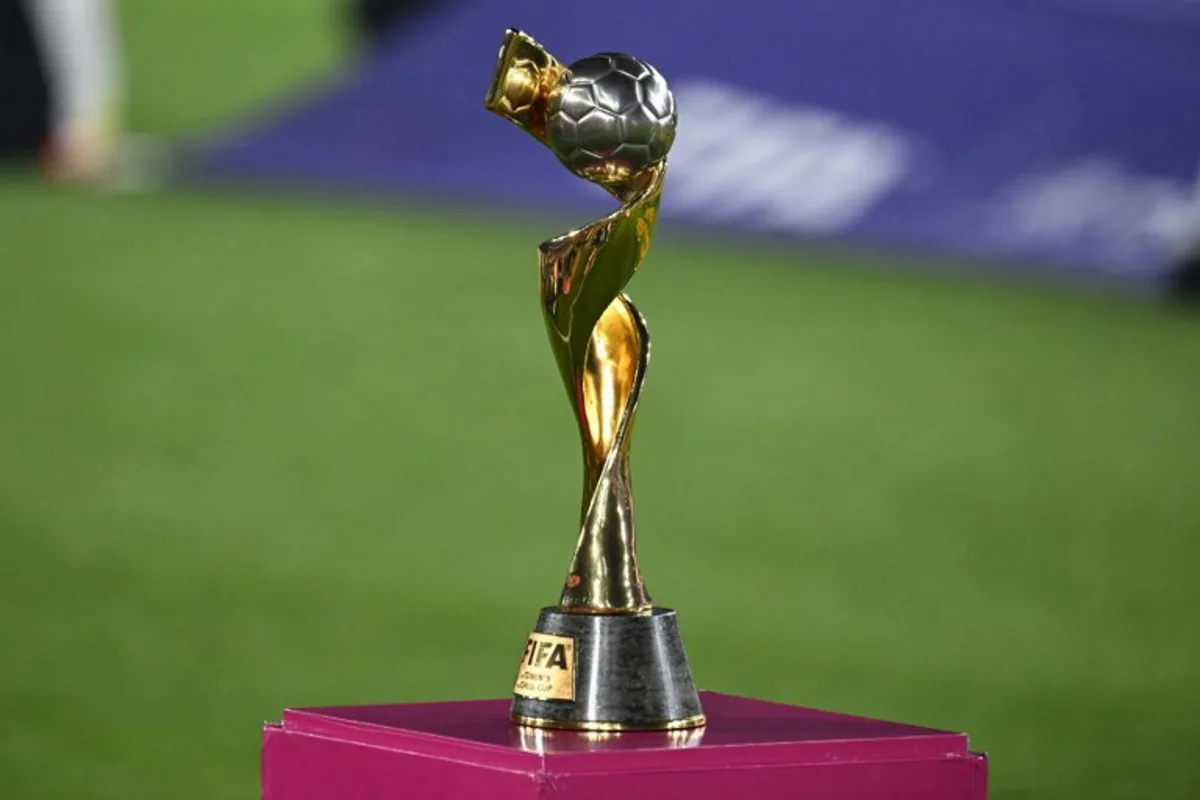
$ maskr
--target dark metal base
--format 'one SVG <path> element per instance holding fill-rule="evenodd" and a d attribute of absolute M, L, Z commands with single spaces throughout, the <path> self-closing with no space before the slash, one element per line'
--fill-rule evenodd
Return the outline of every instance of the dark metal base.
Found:
<path fill-rule="evenodd" d="M 513 721 L 525 726 L 600 731 L 677 729 L 704 726 L 705 721 L 673 609 L 655 608 L 645 614 L 601 614 L 569 613 L 551 606 L 542 610 L 533 633 L 573 638 L 573 699 L 535 699 L 514 693 L 511 710 Z"/>

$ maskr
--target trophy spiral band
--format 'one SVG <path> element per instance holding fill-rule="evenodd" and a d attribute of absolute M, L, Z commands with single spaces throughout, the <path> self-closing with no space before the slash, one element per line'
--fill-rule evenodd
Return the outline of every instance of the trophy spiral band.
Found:
<path fill-rule="evenodd" d="M 604 187 L 622 204 L 616 211 L 586 226 L 546 241 L 538 248 L 540 301 L 552 349 L 579 427 L 583 449 L 584 483 L 579 539 L 558 606 L 543 609 L 522 656 L 511 708 L 514 720 L 523 725 L 605 731 L 686 728 L 705 724 L 673 610 L 653 607 L 636 562 L 629 451 L 633 422 L 650 354 L 649 336 L 643 319 L 623 289 L 644 259 L 653 235 L 675 120 L 675 104 L 661 76 L 650 66 L 623 54 L 600 54 L 565 67 L 525 33 L 508 30 L 484 104 L 548 146 L 572 172 Z"/>

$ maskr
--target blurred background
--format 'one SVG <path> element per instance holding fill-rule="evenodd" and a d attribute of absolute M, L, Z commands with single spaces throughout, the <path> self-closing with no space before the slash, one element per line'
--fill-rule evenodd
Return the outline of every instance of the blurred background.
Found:
<path fill-rule="evenodd" d="M 0 0 L 0 529 L 0 797 L 214 798 L 256 794 L 260 727 L 286 707 L 505 696 L 535 612 L 556 599 L 576 534 L 580 457 L 533 293 L 536 243 L 609 207 L 602 195 L 481 104 L 504 26 L 522 26 L 567 62 L 599 50 L 626 50 L 659 66 L 679 96 L 680 126 L 656 246 L 630 288 L 656 339 L 634 450 L 642 567 L 657 602 L 679 608 L 695 676 L 704 688 L 962 731 L 991 756 L 994 798 L 1200 797 L 1200 587 L 1200 321 L 1192 311 L 1200 126 L 1200 7 L 1172 0 L 994 0 L 973 4 L 816 0 L 793 8 L 763 1 L 555 6 L 530 2 L 299 0 Z"/>

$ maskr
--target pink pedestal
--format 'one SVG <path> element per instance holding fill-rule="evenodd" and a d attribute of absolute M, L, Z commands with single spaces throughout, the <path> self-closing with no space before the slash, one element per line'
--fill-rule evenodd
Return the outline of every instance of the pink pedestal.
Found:
<path fill-rule="evenodd" d="M 709 722 L 705 729 L 668 733 L 589 734 L 516 728 L 508 720 L 509 700 L 285 710 L 282 723 L 265 726 L 262 757 L 262 797 L 266 800 L 369 800 L 488 798 L 492 800 L 687 798 L 691 800 L 738 797 L 838 800 L 986 800 L 987 764 L 985 755 L 970 752 L 966 735 L 706 692 L 701 697 Z"/>

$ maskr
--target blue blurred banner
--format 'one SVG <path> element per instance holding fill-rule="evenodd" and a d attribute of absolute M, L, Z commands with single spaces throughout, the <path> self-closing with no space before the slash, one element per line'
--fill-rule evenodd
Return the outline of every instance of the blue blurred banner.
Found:
<path fill-rule="evenodd" d="M 753 234 L 839 238 L 1035 264 L 1076 275 L 1151 281 L 1164 275 L 1173 247 L 1200 223 L 1200 2 L 1170 0 L 810 0 L 806 2 L 639 0 L 552 4 L 530 0 L 460 2 L 404 32 L 368 63 L 264 124 L 223 135 L 209 146 L 200 163 L 209 175 L 310 182 L 369 190 L 586 209 L 612 206 L 602 191 L 570 175 L 545 151 L 481 105 L 504 28 L 521 27 L 566 62 L 603 50 L 627 51 L 658 66 L 676 92 L 681 120 L 663 204 L 664 218 Z"/>

